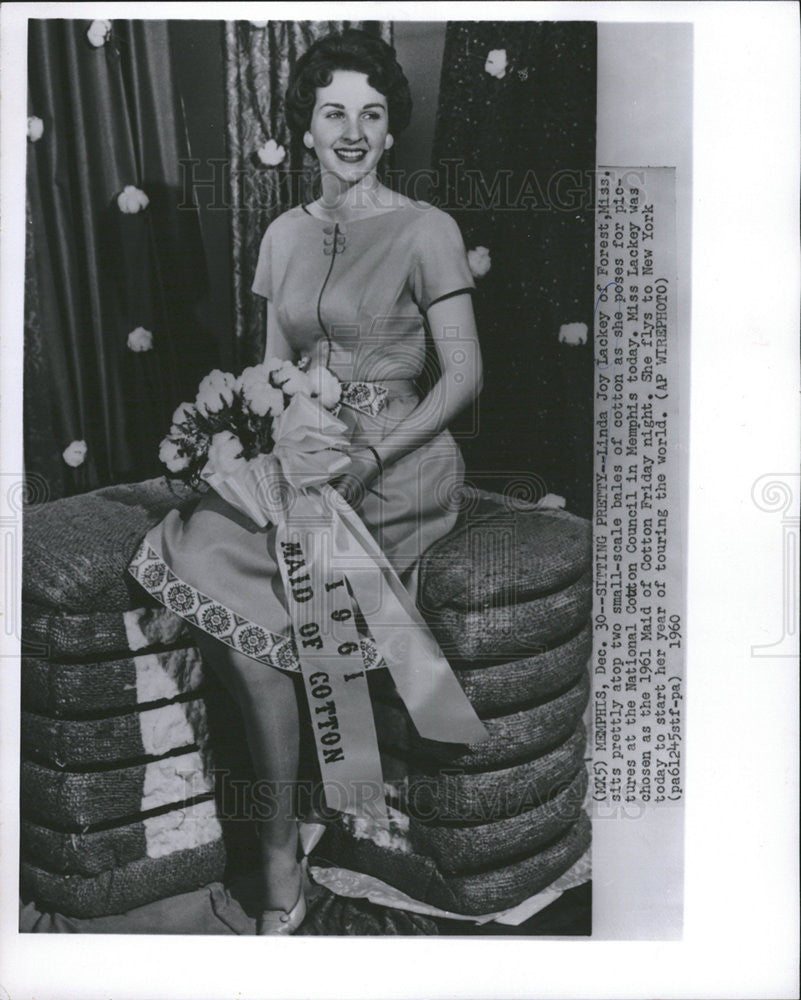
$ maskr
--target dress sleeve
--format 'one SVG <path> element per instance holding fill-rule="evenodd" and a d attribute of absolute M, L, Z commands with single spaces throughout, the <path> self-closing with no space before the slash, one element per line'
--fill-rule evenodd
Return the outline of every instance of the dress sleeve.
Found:
<path fill-rule="evenodd" d="M 472 292 L 475 288 L 460 230 L 454 219 L 442 211 L 436 210 L 421 228 L 416 246 L 416 259 L 412 275 L 412 287 L 415 300 L 424 313 L 437 301 L 464 292 Z"/>
<path fill-rule="evenodd" d="M 272 240 L 271 227 L 268 227 L 261 241 L 258 259 L 252 285 L 252 291 L 268 299 L 272 299 Z"/>

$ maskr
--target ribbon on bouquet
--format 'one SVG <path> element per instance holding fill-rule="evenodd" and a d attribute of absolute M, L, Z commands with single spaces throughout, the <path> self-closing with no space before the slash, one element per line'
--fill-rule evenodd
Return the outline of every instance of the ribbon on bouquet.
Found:
<path fill-rule="evenodd" d="M 366 814 L 378 822 L 388 824 L 378 743 L 354 609 L 354 601 L 370 632 L 421 738 L 468 745 L 486 740 L 487 733 L 403 584 L 355 511 L 326 483 L 348 466 L 346 425 L 323 409 L 315 400 L 298 395 L 274 422 L 274 452 L 254 459 L 234 477 L 203 476 L 216 491 L 263 526 L 272 521 L 276 526 L 276 552 L 296 641 L 327 806 L 338 811 Z"/>

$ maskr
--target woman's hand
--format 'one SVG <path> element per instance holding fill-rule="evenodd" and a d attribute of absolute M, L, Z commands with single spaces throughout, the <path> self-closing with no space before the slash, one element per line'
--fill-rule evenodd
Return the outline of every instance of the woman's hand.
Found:
<path fill-rule="evenodd" d="M 350 465 L 346 470 L 331 481 L 331 486 L 344 497 L 351 507 L 358 507 L 364 498 L 366 492 L 378 492 L 371 489 L 371 485 L 378 476 L 380 471 L 378 463 L 374 454 L 369 448 L 362 448 L 349 453 Z"/>

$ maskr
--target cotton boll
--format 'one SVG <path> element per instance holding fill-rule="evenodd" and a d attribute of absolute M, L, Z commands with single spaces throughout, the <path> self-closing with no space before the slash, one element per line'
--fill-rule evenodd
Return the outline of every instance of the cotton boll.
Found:
<path fill-rule="evenodd" d="M 65 463 L 71 467 L 76 468 L 82 465 L 88 452 L 88 446 L 84 440 L 75 440 L 62 453 Z"/>
<path fill-rule="evenodd" d="M 220 411 L 226 406 L 230 406 L 233 401 L 233 392 L 236 386 L 236 380 L 232 374 L 216 369 L 203 378 L 200 384 L 195 402 L 197 409 L 205 413 L 216 413 Z"/>
<path fill-rule="evenodd" d="M 341 384 L 338 378 L 331 373 L 326 367 L 313 367 L 306 373 L 312 388 L 312 395 L 319 397 L 321 405 L 327 409 L 332 409 L 341 399 Z"/>
<path fill-rule="evenodd" d="M 486 72 L 497 79 L 501 79 L 505 76 L 508 63 L 506 49 L 496 49 L 489 52 L 486 59 L 484 68 Z"/>
<path fill-rule="evenodd" d="M 281 388 L 283 392 L 290 396 L 301 394 L 311 396 L 312 392 L 312 385 L 307 374 L 294 369 L 287 378 L 281 381 Z"/>
<path fill-rule="evenodd" d="M 41 118 L 34 116 L 29 116 L 27 120 L 27 137 L 32 142 L 36 142 L 42 137 L 44 129 L 44 124 Z"/>
<path fill-rule="evenodd" d="M 489 249 L 483 246 L 478 246 L 467 252 L 468 264 L 474 277 L 482 277 L 487 274 L 491 267 L 491 258 Z"/>
<path fill-rule="evenodd" d="M 109 20 L 93 20 L 90 25 L 87 31 L 87 37 L 90 43 L 95 47 L 102 47 L 107 42 L 112 30 L 112 22 Z"/>
<path fill-rule="evenodd" d="M 169 471 L 177 473 L 182 471 L 188 466 L 189 462 L 188 457 L 184 455 L 177 443 L 167 436 L 161 441 L 159 449 L 159 458 L 162 463 L 166 465 Z"/>
<path fill-rule="evenodd" d="M 237 383 L 250 410 L 258 416 L 263 417 L 268 414 L 274 417 L 284 411 L 284 396 L 282 391 L 274 387 L 271 380 L 270 367 L 265 363 L 245 369 L 238 378 Z"/>
<path fill-rule="evenodd" d="M 278 145 L 274 139 L 269 139 L 264 145 L 257 150 L 258 157 L 262 164 L 266 166 L 276 166 L 282 162 L 286 156 L 286 151 L 283 145 Z"/>
<path fill-rule="evenodd" d="M 558 342 L 570 345 L 583 345 L 587 343 L 588 331 L 588 326 L 584 323 L 568 323 L 561 325 L 558 337 Z"/>
<path fill-rule="evenodd" d="M 183 402 L 176 409 L 172 416 L 172 424 L 179 425 L 194 419 L 198 412 L 192 403 Z"/>
<path fill-rule="evenodd" d="M 258 416 L 262 417 L 269 415 L 275 417 L 284 411 L 284 397 L 283 392 L 268 383 L 262 382 L 251 387 L 245 398 L 251 410 Z"/>
<path fill-rule="evenodd" d="M 125 214 L 135 214 L 147 207 L 149 203 L 149 199 L 145 192 L 138 188 L 132 185 L 127 185 L 117 197 L 117 203 L 120 210 Z"/>
<path fill-rule="evenodd" d="M 142 352 L 151 350 L 153 346 L 153 334 L 146 329 L 140 326 L 129 333 L 127 340 L 127 347 L 134 352 Z"/>

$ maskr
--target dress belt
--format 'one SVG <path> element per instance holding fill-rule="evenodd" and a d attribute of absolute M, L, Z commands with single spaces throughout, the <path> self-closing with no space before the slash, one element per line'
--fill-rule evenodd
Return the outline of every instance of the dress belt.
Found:
<path fill-rule="evenodd" d="M 416 388 L 413 379 L 386 379 L 379 381 L 346 381 L 341 384 L 342 392 L 340 401 L 341 405 L 369 415 L 376 416 L 381 412 L 390 399 L 416 394 Z"/>

